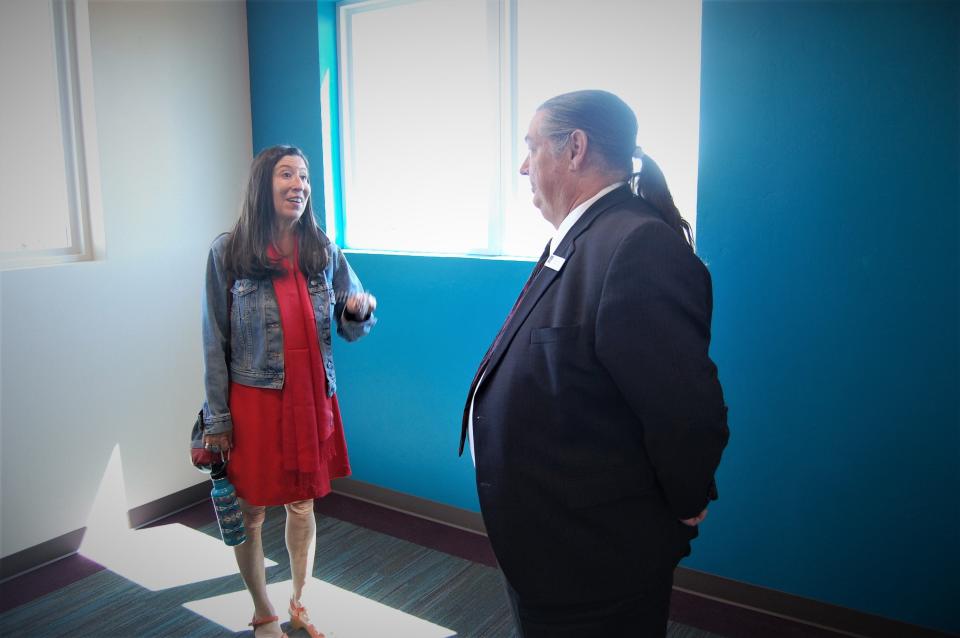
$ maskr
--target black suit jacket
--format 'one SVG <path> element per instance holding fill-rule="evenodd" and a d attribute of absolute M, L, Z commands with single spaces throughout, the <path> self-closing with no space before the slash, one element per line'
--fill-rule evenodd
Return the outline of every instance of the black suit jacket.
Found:
<path fill-rule="evenodd" d="M 568 604 L 608 600 L 643 592 L 645 585 L 673 569 L 697 532 L 678 520 L 696 516 L 705 507 L 713 489 L 713 476 L 728 437 L 726 411 L 715 366 L 708 356 L 712 304 L 711 279 L 705 267 L 676 232 L 670 229 L 647 204 L 623 186 L 602 197 L 580 218 L 553 253 L 566 259 L 559 272 L 545 266 L 530 286 L 492 355 L 473 402 L 478 497 L 488 534 L 504 574 L 525 604 Z"/>

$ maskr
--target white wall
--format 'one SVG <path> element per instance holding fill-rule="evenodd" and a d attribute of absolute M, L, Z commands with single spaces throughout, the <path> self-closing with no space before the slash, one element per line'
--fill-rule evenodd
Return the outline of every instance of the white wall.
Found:
<path fill-rule="evenodd" d="M 0 555 L 6 556 L 84 526 L 112 448 L 119 443 L 123 461 L 128 508 L 139 506 L 204 480 L 187 462 L 188 430 L 202 399 L 198 303 L 206 254 L 211 239 L 234 222 L 252 152 L 245 5 L 239 2 L 90 2 L 90 26 L 107 257 L 101 261 L 0 273 Z"/>

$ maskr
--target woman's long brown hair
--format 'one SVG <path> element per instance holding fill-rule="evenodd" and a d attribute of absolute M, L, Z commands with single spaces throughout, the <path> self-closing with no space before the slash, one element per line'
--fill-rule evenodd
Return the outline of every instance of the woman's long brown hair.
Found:
<path fill-rule="evenodd" d="M 262 150 L 253 161 L 240 216 L 227 240 L 225 254 L 225 269 L 232 279 L 243 278 L 263 279 L 283 273 L 280 265 L 268 256 L 268 248 L 276 239 L 276 215 L 273 196 L 273 172 L 276 165 L 284 156 L 299 156 L 309 168 L 308 159 L 298 147 L 279 145 Z M 311 197 L 306 200 L 305 209 L 296 226 L 299 250 L 299 268 L 307 275 L 319 274 L 327 266 L 329 239 L 325 236 L 314 218 Z"/>

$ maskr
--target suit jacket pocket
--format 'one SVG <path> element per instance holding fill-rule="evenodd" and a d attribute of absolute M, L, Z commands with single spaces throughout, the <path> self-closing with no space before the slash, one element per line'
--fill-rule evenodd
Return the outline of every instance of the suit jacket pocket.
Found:
<path fill-rule="evenodd" d="M 538 343 L 544 343 L 564 341 L 576 339 L 579 333 L 580 325 L 574 326 L 565 326 L 536 328 L 531 331 L 530 343 Z"/>

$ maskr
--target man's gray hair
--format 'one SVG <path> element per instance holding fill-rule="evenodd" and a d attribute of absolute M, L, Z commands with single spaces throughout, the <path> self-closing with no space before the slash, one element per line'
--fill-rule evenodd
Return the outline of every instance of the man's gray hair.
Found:
<path fill-rule="evenodd" d="M 626 176 L 632 173 L 633 154 L 636 147 L 637 119 L 630 107 L 614 94 L 600 90 L 582 90 L 559 95 L 548 100 L 537 108 L 545 113 L 540 132 L 552 141 L 555 151 L 564 148 L 575 128 L 584 131 L 588 139 L 588 154 L 595 153 L 595 158 L 600 160 L 605 168 Z"/>
<path fill-rule="evenodd" d="M 588 138 L 587 157 L 598 160 L 603 168 L 630 182 L 634 194 L 649 204 L 671 228 L 693 248 L 692 228 L 677 209 L 663 174 L 656 162 L 642 151 L 637 144 L 638 123 L 632 109 L 616 95 L 603 90 L 582 90 L 559 95 L 544 102 L 537 110 L 544 113 L 540 133 L 551 140 L 554 150 L 558 151 L 566 146 L 573 131 L 580 128 Z M 632 161 L 636 158 L 642 163 L 640 173 L 634 173 Z"/>

